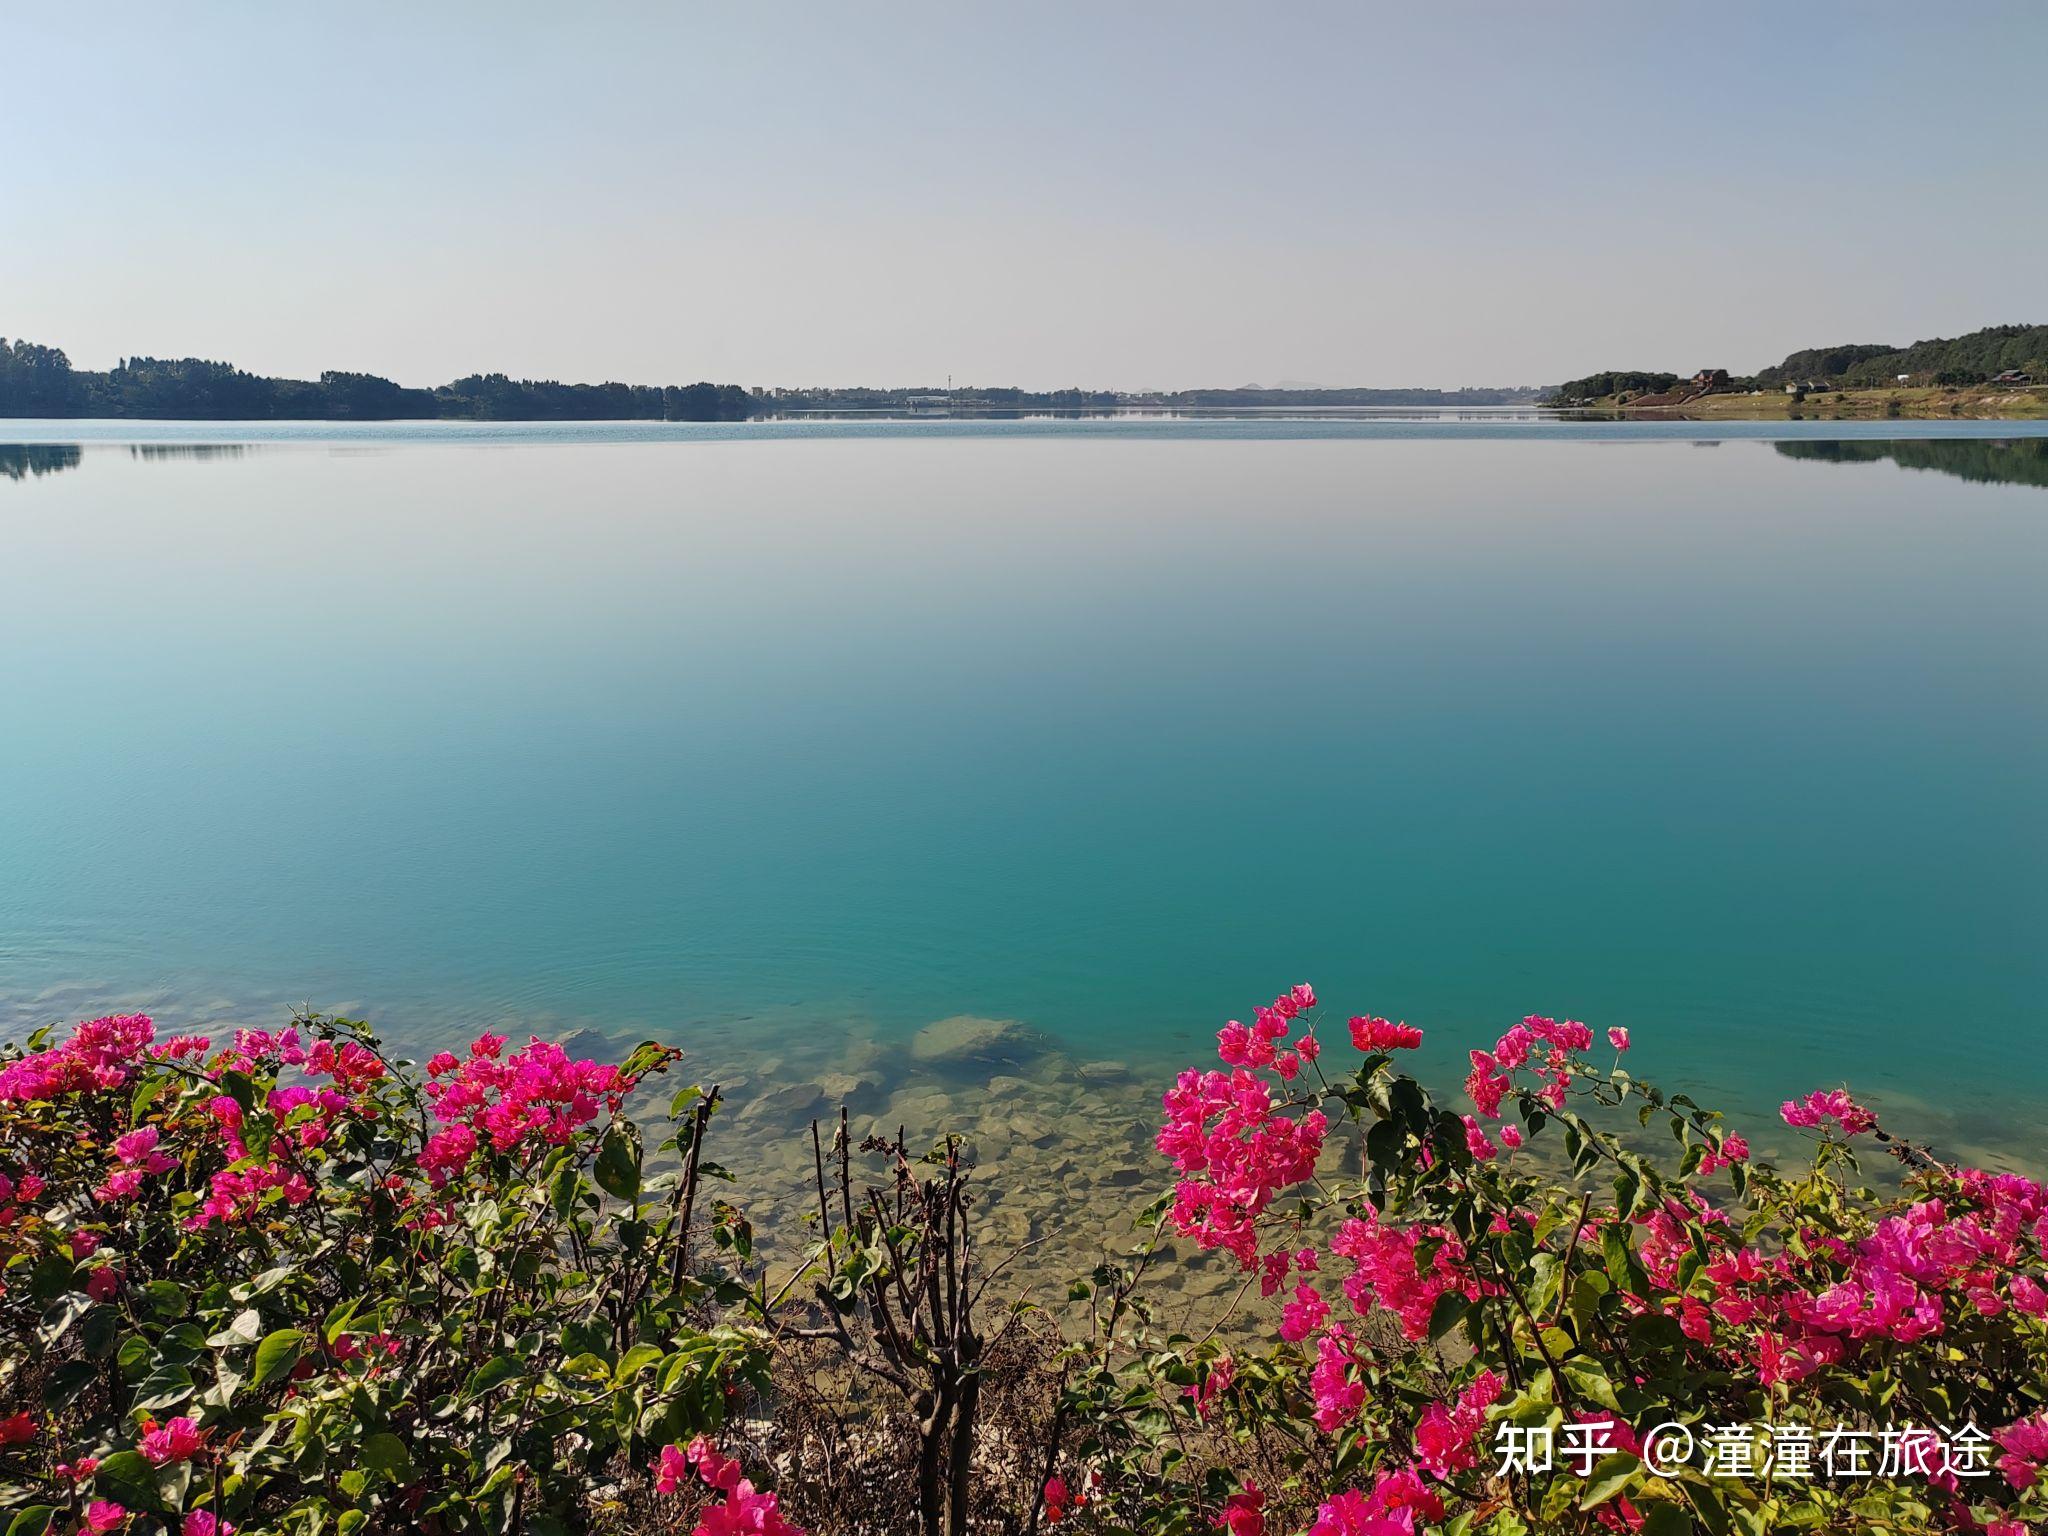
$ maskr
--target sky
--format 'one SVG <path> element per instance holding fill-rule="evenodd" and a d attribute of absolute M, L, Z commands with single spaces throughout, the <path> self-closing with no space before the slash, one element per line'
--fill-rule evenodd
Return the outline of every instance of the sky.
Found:
<path fill-rule="evenodd" d="M 1299 383 L 1382 386 L 1545 384 L 1603 367 L 1753 370 L 1800 346 L 1952 335 L 1988 324 L 2048 322 L 2048 7 L 2035 0 L 1626 3 L 1203 4 L 543 4 L 33 4 L 0 0 L 0 334 L 63 346 L 81 368 L 135 354 L 221 357 L 256 372 L 307 377 L 338 367 L 429 386 L 476 370 L 565 379 L 799 385 L 1005 384 L 1133 389 Z"/>

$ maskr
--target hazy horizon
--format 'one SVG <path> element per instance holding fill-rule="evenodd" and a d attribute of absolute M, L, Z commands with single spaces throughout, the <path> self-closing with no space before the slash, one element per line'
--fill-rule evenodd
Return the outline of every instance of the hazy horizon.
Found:
<path fill-rule="evenodd" d="M 1588 3 L 1545 12 L 1468 4 L 1429 8 L 1159 6 L 769 11 L 364 5 L 339 13 L 202 4 L 173 15 L 133 4 L 9 18 L 15 65 L 0 107 L 12 192 L 0 209 L 0 334 L 62 346 L 83 369 L 137 354 L 218 358 L 262 374 L 310 378 L 331 367 L 430 386 L 475 371 L 567 380 L 803 386 L 972 384 L 1145 390 L 1311 381 L 1336 388 L 1544 385 L 1602 367 L 1757 369 L 1805 345 L 1918 339 L 2043 318 L 2048 211 L 2039 159 L 2048 119 L 2035 76 L 2048 48 L 2048 8 L 1999 0 L 1952 11 L 1833 1 L 1788 10 L 1743 2 L 1688 12 Z"/>

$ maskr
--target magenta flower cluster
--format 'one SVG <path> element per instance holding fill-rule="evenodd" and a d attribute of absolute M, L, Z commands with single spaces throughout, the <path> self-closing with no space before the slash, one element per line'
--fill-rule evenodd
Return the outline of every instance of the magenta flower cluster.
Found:
<path fill-rule="evenodd" d="M 776 1494 L 757 1491 L 751 1481 L 744 1477 L 739 1461 L 723 1454 L 701 1435 L 684 1448 L 671 1444 L 662 1448 L 652 1469 L 657 1491 L 665 1495 L 676 1493 L 689 1482 L 692 1469 L 704 1486 L 721 1496 L 701 1511 L 690 1536 L 804 1536 L 803 1532 L 780 1513 Z"/>

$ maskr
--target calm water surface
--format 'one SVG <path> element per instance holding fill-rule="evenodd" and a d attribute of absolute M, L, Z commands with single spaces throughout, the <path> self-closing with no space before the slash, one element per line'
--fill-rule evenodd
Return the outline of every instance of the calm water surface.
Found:
<path fill-rule="evenodd" d="M 42 441 L 0 448 L 0 1009 L 8 1028 L 139 1004 L 172 1021 L 269 1016 L 290 1001 L 359 1009 L 410 1042 L 505 1022 L 675 1037 L 752 1018 L 761 1032 L 904 1031 L 953 1012 L 1022 1018 L 1100 1054 L 1158 1066 L 1199 1051 L 1221 1019 L 1306 976 L 1335 1004 L 1430 1027 L 1436 1067 L 1530 1010 L 1634 1028 L 1641 1071 L 1760 1107 L 1817 1084 L 1844 1081 L 1965 1147 L 2039 1146 L 2048 968 L 2048 437 L 1992 442 L 2025 428 L 1731 428 L 1566 427 L 1511 418 L 1470 432 L 1384 423 L 1090 423 L 669 429 L 225 429 L 105 424 L 4 431 Z"/>

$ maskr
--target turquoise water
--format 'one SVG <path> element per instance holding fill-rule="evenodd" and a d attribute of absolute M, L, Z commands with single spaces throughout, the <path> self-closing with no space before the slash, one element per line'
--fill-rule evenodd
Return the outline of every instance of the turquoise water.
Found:
<path fill-rule="evenodd" d="M 1200 1050 L 1220 1021 L 1306 976 L 1337 1006 L 1422 1023 L 1446 1073 L 1464 1044 L 1532 1010 L 1633 1027 L 1642 1071 L 1752 1106 L 1843 1080 L 1968 1146 L 2012 1146 L 2039 1135 L 2048 902 L 2048 440 L 2012 424 L 1572 425 L 1507 413 L 1483 420 L 768 423 L 731 427 L 247 428 L 9 423 L 0 461 L 0 1016 L 11 1028 L 139 1003 L 174 1021 L 345 1005 L 416 1041 L 494 1023 L 688 1035 L 751 1017 L 762 1033 L 913 1027 L 955 1012 L 1027 1019 L 1086 1050 L 1161 1066 Z"/>

